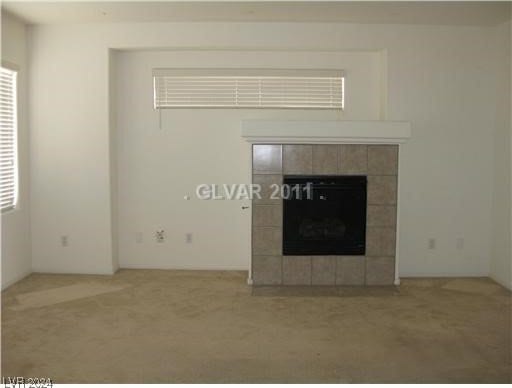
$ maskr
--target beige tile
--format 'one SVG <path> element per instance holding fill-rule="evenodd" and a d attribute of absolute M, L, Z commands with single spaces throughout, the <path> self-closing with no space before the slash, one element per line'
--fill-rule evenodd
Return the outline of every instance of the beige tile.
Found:
<path fill-rule="evenodd" d="M 274 191 L 274 185 L 281 186 L 283 178 L 282 175 L 274 175 L 254 174 L 253 177 L 253 183 L 261 185 L 261 199 L 254 198 L 253 204 L 272 204 L 277 205 L 282 203 L 282 200 L 279 195 L 279 191 L 277 191 L 277 195 L 276 199 L 271 199 L 271 195 Z"/>
<path fill-rule="evenodd" d="M 253 215 L 252 222 L 253 226 L 272 226 L 281 227 L 282 223 L 282 204 L 271 205 L 263 204 L 253 204 Z"/>
<path fill-rule="evenodd" d="M 366 261 L 366 285 L 393 285 L 394 283 L 395 260 L 394 257 L 368 257 Z"/>
<path fill-rule="evenodd" d="M 397 200 L 397 176 L 368 176 L 367 197 L 367 201 L 369 205 L 395 205 Z"/>
<path fill-rule="evenodd" d="M 252 279 L 254 285 L 278 285 L 282 283 L 282 256 L 252 256 Z"/>
<path fill-rule="evenodd" d="M 281 228 L 275 227 L 253 227 L 252 240 L 252 249 L 253 255 L 281 255 L 282 251 L 281 247 L 282 245 L 282 233 Z"/>
<path fill-rule="evenodd" d="M 312 285 L 335 285 L 336 271 L 336 256 L 311 256 L 312 264 Z"/>
<path fill-rule="evenodd" d="M 336 275 L 336 285 L 364 285 L 365 269 L 365 256 L 337 256 Z"/>
<path fill-rule="evenodd" d="M 253 174 L 282 174 L 282 157 L 281 153 L 282 145 L 253 145 Z"/>
<path fill-rule="evenodd" d="M 311 257 L 307 256 L 283 256 L 283 284 L 288 285 L 311 285 Z"/>
<path fill-rule="evenodd" d="M 396 236 L 396 232 L 394 227 L 367 227 L 366 236 L 366 256 L 395 256 Z"/>
<path fill-rule="evenodd" d="M 367 205 L 367 226 L 396 226 L 396 206 L 392 205 Z"/>
<path fill-rule="evenodd" d="M 373 175 L 397 175 L 398 171 L 398 145 L 368 145 L 368 174 Z"/>
<path fill-rule="evenodd" d="M 338 172 L 341 174 L 367 174 L 367 145 L 348 144 L 346 145 L 340 145 L 339 152 L 339 159 Z"/>
<path fill-rule="evenodd" d="M 313 174 L 337 174 L 338 166 L 338 154 L 339 146 L 335 145 L 312 145 L 313 155 Z"/>
<path fill-rule="evenodd" d="M 312 174 L 312 145 L 283 145 L 283 174 Z"/>

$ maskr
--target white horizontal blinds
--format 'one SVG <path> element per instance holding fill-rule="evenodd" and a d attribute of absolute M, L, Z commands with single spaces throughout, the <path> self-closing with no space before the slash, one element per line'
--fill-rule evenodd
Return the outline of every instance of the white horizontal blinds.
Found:
<path fill-rule="evenodd" d="M 16 92 L 17 72 L 1 67 L 0 70 L 0 203 L 2 211 L 8 210 L 15 207 L 17 200 L 18 181 L 17 172 L 17 115 Z"/>
<path fill-rule="evenodd" d="M 344 109 L 344 78 L 341 71 L 311 70 L 304 71 L 298 70 L 215 70 L 211 71 L 201 70 L 158 69 L 153 72 L 154 82 L 154 108 L 200 107 L 223 108 L 304 108 L 329 109 Z"/>

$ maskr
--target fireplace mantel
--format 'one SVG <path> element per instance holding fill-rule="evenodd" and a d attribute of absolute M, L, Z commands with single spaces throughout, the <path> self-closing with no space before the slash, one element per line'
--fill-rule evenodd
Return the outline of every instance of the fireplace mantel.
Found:
<path fill-rule="evenodd" d="M 281 155 L 271 157 L 272 152 L 264 153 L 269 159 L 256 170 L 254 163 L 255 153 L 251 150 L 251 169 L 249 173 L 255 183 L 262 183 L 274 179 L 281 181 L 284 175 L 292 170 L 293 174 L 324 175 L 324 171 L 334 171 L 342 175 L 355 172 L 371 176 L 370 184 L 373 195 L 377 195 L 370 205 L 375 214 L 387 214 L 386 219 L 378 219 L 368 230 L 367 236 L 372 242 L 365 258 L 364 276 L 359 262 L 353 264 L 350 256 L 338 256 L 334 266 L 331 257 L 311 256 L 309 265 L 307 255 L 298 260 L 288 260 L 290 256 L 282 255 L 280 223 L 275 218 L 268 218 L 266 225 L 252 224 L 251 264 L 248 283 L 257 285 L 276 284 L 318 284 L 319 280 L 314 277 L 313 267 L 328 262 L 328 268 L 336 268 L 336 275 L 326 280 L 329 284 L 351 284 L 354 279 L 348 280 L 343 277 L 346 270 L 338 271 L 338 266 L 357 269 L 357 284 L 374 285 L 390 284 L 389 275 L 396 286 L 400 284 L 399 268 L 400 176 L 400 164 L 399 149 L 411 136 L 411 126 L 409 122 L 399 121 L 304 121 L 282 120 L 244 120 L 241 124 L 241 136 L 251 148 L 263 146 L 280 148 L 274 151 Z M 280 214 L 279 206 L 272 212 L 267 211 L 272 204 L 266 202 L 253 204 L 253 212 L 260 211 L 260 217 L 253 216 L 253 221 L 269 214 Z M 292 277 L 294 265 L 305 271 L 310 266 L 311 279 L 306 276 L 298 280 Z M 323 155 L 319 164 L 313 163 L 315 155 Z M 351 157 L 341 160 L 342 156 L 349 148 Z M 299 161 L 300 165 L 293 169 L 288 168 Z M 394 267 L 394 273 L 390 275 L 389 266 Z M 392 208 L 396 207 L 394 222 Z M 379 279 L 376 274 L 386 275 Z"/>
<path fill-rule="evenodd" d="M 406 142 L 411 136 L 410 122 L 400 121 L 295 121 L 283 120 L 279 121 L 259 120 L 243 120 L 241 126 L 241 136 L 250 143 L 255 144 L 398 144 Z"/>

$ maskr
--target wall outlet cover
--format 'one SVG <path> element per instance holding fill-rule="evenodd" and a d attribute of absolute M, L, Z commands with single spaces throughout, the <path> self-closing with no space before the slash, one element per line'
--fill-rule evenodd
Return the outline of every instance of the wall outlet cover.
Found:
<path fill-rule="evenodd" d="M 163 243 L 165 240 L 165 234 L 164 230 L 157 230 L 155 234 L 156 242 L 159 243 Z"/>

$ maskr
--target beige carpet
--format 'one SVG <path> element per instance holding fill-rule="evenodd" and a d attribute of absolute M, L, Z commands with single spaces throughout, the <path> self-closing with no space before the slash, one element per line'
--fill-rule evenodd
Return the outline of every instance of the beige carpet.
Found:
<path fill-rule="evenodd" d="M 511 294 L 488 279 L 429 279 L 405 280 L 400 288 L 346 289 L 336 293 L 294 289 L 281 290 L 263 289 L 253 292 L 245 283 L 246 274 L 238 272 L 123 270 L 114 276 L 47 275 L 34 274 L 2 293 L 2 376 L 50 377 L 57 382 L 107 382 L 128 383 L 147 382 L 440 382 L 511 382 Z"/>
<path fill-rule="evenodd" d="M 56 304 L 94 296 L 110 292 L 122 290 L 125 286 L 106 285 L 98 282 L 92 282 L 90 283 L 80 283 L 68 286 L 54 288 L 41 291 L 36 291 L 20 294 L 15 297 L 17 303 L 9 307 L 12 310 L 25 310 L 31 308 L 43 307 Z"/>
<path fill-rule="evenodd" d="M 481 279 L 453 279 L 442 286 L 443 289 L 462 292 L 478 295 L 492 295 L 497 293 L 501 288 L 501 286 L 495 283 L 489 282 L 482 282 Z"/>

